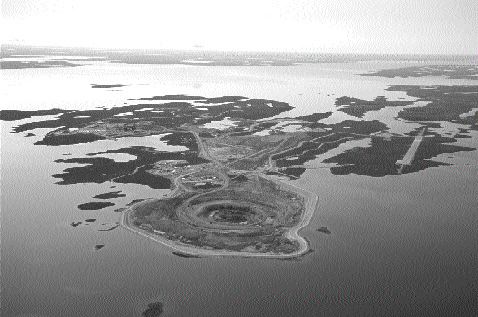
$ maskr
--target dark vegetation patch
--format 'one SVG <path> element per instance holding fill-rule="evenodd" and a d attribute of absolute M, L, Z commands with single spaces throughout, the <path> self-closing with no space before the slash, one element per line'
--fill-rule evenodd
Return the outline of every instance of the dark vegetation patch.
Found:
<path fill-rule="evenodd" d="M 113 181 L 120 183 L 131 183 L 149 186 L 150 188 L 157 189 L 169 189 L 171 186 L 171 182 L 169 179 L 156 175 L 146 172 L 151 167 L 141 167 L 134 172 L 135 173 L 125 175 L 117 178 Z"/>
<path fill-rule="evenodd" d="M 173 132 L 175 133 L 170 133 L 162 137 L 161 136 L 161 141 L 165 141 L 167 145 L 174 146 L 183 146 L 187 147 L 190 151 L 198 151 L 198 146 L 196 141 L 193 135 L 189 132 Z"/>
<path fill-rule="evenodd" d="M 406 108 L 399 112 L 398 116 L 406 120 L 415 121 L 447 121 L 465 124 L 470 124 L 472 128 L 476 128 L 478 121 L 478 113 L 472 116 L 460 118 L 460 115 L 468 112 L 477 107 L 478 103 L 478 86 L 432 86 L 428 87 L 412 85 L 394 85 L 386 89 L 390 91 L 405 91 L 410 96 L 418 98 L 421 101 L 429 101 L 429 104 L 421 107 L 414 107 Z"/>
<path fill-rule="evenodd" d="M 332 112 L 326 112 L 324 113 L 314 113 L 310 115 L 300 116 L 293 118 L 294 119 L 312 122 L 316 122 L 331 116 L 332 114 Z"/>
<path fill-rule="evenodd" d="M 73 134 L 59 135 L 48 134 L 41 140 L 34 143 L 36 145 L 52 145 L 50 146 L 67 145 L 85 143 L 89 143 L 105 139 L 105 137 L 100 136 L 96 134 L 88 133 L 77 133 Z"/>
<path fill-rule="evenodd" d="M 73 67 L 80 66 L 82 65 L 71 63 L 65 60 L 57 60 L 35 61 L 6 61 L 2 60 L 0 63 L 0 69 L 19 69 L 36 68 L 40 68 L 63 67 Z"/>
<path fill-rule="evenodd" d="M 47 128 L 58 129 L 48 133 L 43 140 L 36 142 L 42 145 L 60 145 L 91 142 L 109 137 L 115 138 L 127 136 L 140 136 L 165 133 L 169 129 L 176 130 L 185 124 L 201 125 L 213 121 L 220 121 L 227 117 L 246 120 L 254 120 L 267 118 L 292 109 L 287 103 L 263 99 L 249 99 L 237 96 L 226 96 L 214 98 L 208 98 L 195 96 L 173 95 L 167 95 L 141 99 L 169 101 L 162 104 L 154 104 L 150 105 L 144 104 L 128 105 L 98 110 L 65 111 L 58 109 L 34 111 L 25 111 L 5 110 L 1 111 L 1 119 L 10 121 L 42 115 L 53 114 L 60 114 L 58 118 L 21 124 L 12 130 L 16 133 L 32 130 L 38 128 Z M 178 101 L 183 99 L 194 100 L 200 100 L 206 103 L 229 102 L 217 104 L 206 111 L 197 110 L 190 102 Z M 136 111 L 149 107 L 163 112 Z M 184 145 L 192 142 L 189 135 L 189 139 L 175 144 Z M 128 112 L 134 113 L 129 117 L 116 116 Z M 172 139 L 176 136 L 165 136 L 165 140 Z"/>
<path fill-rule="evenodd" d="M 67 168 L 60 174 L 53 175 L 53 177 L 61 179 L 57 184 L 64 185 L 83 183 L 102 183 L 108 181 L 120 183 L 133 183 L 145 185 L 155 189 L 169 189 L 171 185 L 170 179 L 148 173 L 147 170 L 152 169 L 157 161 L 166 160 L 185 160 L 191 165 L 196 164 L 205 163 L 206 161 L 198 157 L 196 152 L 192 151 L 180 152 L 162 152 L 146 147 L 130 147 L 116 150 L 109 150 L 104 152 L 90 153 L 90 155 L 109 153 L 123 153 L 136 156 L 135 160 L 124 162 L 117 162 L 113 159 L 100 157 L 90 158 L 81 158 L 59 159 L 54 162 L 67 163 L 89 164 L 85 166 Z"/>
<path fill-rule="evenodd" d="M 338 147 L 342 144 L 352 140 L 357 140 L 367 138 L 374 133 L 385 131 L 388 129 L 387 125 L 377 120 L 369 121 L 362 121 L 346 120 L 336 124 L 328 125 L 319 123 L 319 127 L 329 129 L 325 132 L 307 132 L 308 139 L 302 142 L 297 146 L 285 151 L 279 153 L 272 156 L 276 163 L 280 175 L 286 175 L 293 179 L 299 178 L 306 169 L 299 166 L 314 159 L 318 156 Z M 277 173 L 271 172 L 272 175 Z"/>
<path fill-rule="evenodd" d="M 428 65 L 426 66 L 417 66 L 389 69 L 379 70 L 379 71 L 367 74 L 360 74 L 363 76 L 376 76 L 392 78 L 395 77 L 400 77 L 404 78 L 409 77 L 440 76 L 445 76 L 451 79 L 469 79 L 478 80 L 478 66 L 474 65 Z"/>
<path fill-rule="evenodd" d="M 357 147 L 346 151 L 323 161 L 325 163 L 335 163 L 341 165 L 330 169 L 333 174 L 338 175 L 346 175 L 351 174 L 364 175 L 376 177 L 382 177 L 388 175 L 395 175 L 416 172 L 430 167 L 434 167 L 451 164 L 430 160 L 432 158 L 444 153 L 452 153 L 462 151 L 473 151 L 473 148 L 459 146 L 448 144 L 457 140 L 449 138 L 445 138 L 435 134 L 434 137 L 428 137 L 423 140 L 416 153 L 411 166 L 405 166 L 400 172 L 400 166 L 396 164 L 397 160 L 402 159 L 408 150 L 413 141 L 413 137 L 408 138 L 404 137 L 392 137 L 390 141 L 380 137 L 372 137 L 370 147 Z"/>
<path fill-rule="evenodd" d="M 206 100 L 200 101 L 200 103 L 210 104 L 215 103 L 238 102 L 237 101 L 248 99 L 247 97 L 239 96 L 225 96 L 221 97 L 209 98 Z"/>
<path fill-rule="evenodd" d="M 116 205 L 115 204 L 110 202 L 87 202 L 89 203 L 84 203 L 77 206 L 79 210 L 97 210 L 112 206 Z"/>
<path fill-rule="evenodd" d="M 55 109 L 45 110 L 30 111 L 12 110 L 0 110 L 0 120 L 7 121 L 13 121 L 20 120 L 33 117 L 34 116 L 40 116 L 57 115 L 61 113 L 67 112 L 69 111 L 65 110 L 54 108 Z"/>
<path fill-rule="evenodd" d="M 375 100 L 371 101 L 348 97 L 347 96 L 343 96 L 336 99 L 335 104 L 338 107 L 343 107 L 338 110 L 355 117 L 362 118 L 365 113 L 371 111 L 377 111 L 386 107 L 390 107 L 405 106 L 412 104 L 414 102 L 408 101 L 389 101 L 383 96 L 379 96 L 375 98 Z"/>
<path fill-rule="evenodd" d="M 388 128 L 386 124 L 380 121 L 376 120 L 368 121 L 364 121 L 347 120 L 331 125 L 324 125 L 324 127 L 332 128 L 328 133 L 351 133 L 367 135 L 378 132 L 388 130 Z"/>
<path fill-rule="evenodd" d="M 429 128 L 435 128 L 433 129 L 441 128 L 441 123 L 437 122 L 418 122 L 423 126 L 425 126 Z"/>

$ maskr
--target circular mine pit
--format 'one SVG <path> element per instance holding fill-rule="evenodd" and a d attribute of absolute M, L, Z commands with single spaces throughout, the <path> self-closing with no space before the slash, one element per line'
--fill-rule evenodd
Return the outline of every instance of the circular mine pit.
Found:
<path fill-rule="evenodd" d="M 253 218 L 256 213 L 248 206 L 243 206 L 231 204 L 214 204 L 205 206 L 198 216 L 208 217 L 214 221 L 219 222 L 231 223 L 238 224 L 246 224 L 252 222 Z"/>
<path fill-rule="evenodd" d="M 267 217 L 267 212 L 261 209 L 260 206 L 254 204 L 227 200 L 222 201 L 216 201 L 204 203 L 194 206 L 190 211 L 186 217 L 188 223 L 195 226 L 215 230 L 256 230 L 258 225 L 264 222 Z"/>

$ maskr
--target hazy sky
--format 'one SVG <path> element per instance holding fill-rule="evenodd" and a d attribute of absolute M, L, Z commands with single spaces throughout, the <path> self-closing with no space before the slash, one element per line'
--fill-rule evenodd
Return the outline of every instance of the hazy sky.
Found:
<path fill-rule="evenodd" d="M 338 52 L 357 53 L 447 53 L 478 54 L 478 0 L 317 0 L 156 0 L 2 0 L 2 43 L 14 43 L 46 45 L 132 48 L 190 48 L 200 46 L 206 49 Z"/>

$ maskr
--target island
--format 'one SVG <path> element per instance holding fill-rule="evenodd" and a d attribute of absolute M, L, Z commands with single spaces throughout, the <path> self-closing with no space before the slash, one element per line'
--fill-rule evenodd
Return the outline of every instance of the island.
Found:
<path fill-rule="evenodd" d="M 120 88 L 126 86 L 123 84 L 91 84 L 91 88 L 95 88 L 96 89 L 101 88 L 99 89 L 112 88 Z"/>
<path fill-rule="evenodd" d="M 106 202 L 87 202 L 89 203 L 84 203 L 77 206 L 79 210 L 97 210 L 112 206 L 114 206 L 114 203 Z"/>
<path fill-rule="evenodd" d="M 363 76 L 375 76 L 391 78 L 398 77 L 406 78 L 411 77 L 438 76 L 444 76 L 451 79 L 459 79 L 478 80 L 478 66 L 473 64 L 466 64 L 464 65 L 423 65 L 389 69 L 385 69 L 364 74 L 360 74 Z"/>
<path fill-rule="evenodd" d="M 120 192 L 122 191 L 111 191 L 113 192 L 109 192 L 96 195 L 92 198 L 103 199 L 110 199 L 123 197 L 127 196 L 124 194 Z"/>

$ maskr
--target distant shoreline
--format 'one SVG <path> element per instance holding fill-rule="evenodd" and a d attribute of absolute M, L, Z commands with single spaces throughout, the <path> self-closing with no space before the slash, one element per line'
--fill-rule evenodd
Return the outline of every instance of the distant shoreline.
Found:
<path fill-rule="evenodd" d="M 329 52 L 305 51 L 262 51 L 240 50 L 177 49 L 136 49 L 106 48 L 71 47 L 59 47 L 24 45 L 2 44 L 0 67 L 5 70 L 33 68 L 70 67 L 83 66 L 98 62 L 130 64 L 159 65 L 185 65 L 201 67 L 222 66 L 294 66 L 306 64 L 363 62 L 379 61 L 421 63 L 474 64 L 478 64 L 478 56 L 471 54 L 411 54 L 377 53 Z"/>

